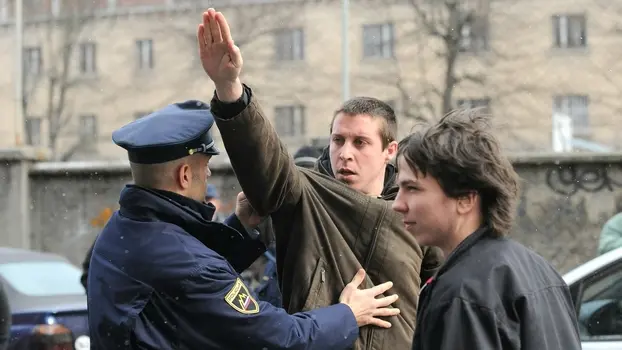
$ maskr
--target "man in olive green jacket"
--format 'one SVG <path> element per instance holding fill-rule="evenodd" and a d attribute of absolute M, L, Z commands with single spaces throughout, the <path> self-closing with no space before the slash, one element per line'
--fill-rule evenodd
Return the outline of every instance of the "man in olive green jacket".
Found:
<path fill-rule="evenodd" d="M 398 143 L 383 136 L 385 118 L 372 112 L 378 108 L 386 111 L 386 106 L 373 99 L 363 100 L 360 106 L 350 106 L 333 121 L 330 162 L 338 165 L 337 176 L 333 177 L 331 168 L 322 163 L 318 170 L 324 173 L 297 167 L 269 121 L 263 113 L 250 88 L 242 85 L 238 79 L 243 60 L 229 33 L 229 28 L 223 16 L 211 10 L 204 15 L 204 22 L 199 28 L 198 39 L 203 67 L 216 86 L 216 95 L 212 101 L 212 110 L 233 168 L 244 193 L 259 216 L 271 216 L 276 239 L 277 265 L 284 307 L 290 313 L 322 307 L 337 302 L 340 292 L 353 274 L 362 266 L 367 272 L 366 286 L 376 285 L 386 281 L 394 281 L 393 292 L 401 297 L 395 304 L 401 311 L 400 315 L 387 319 L 391 324 L 391 329 L 367 327 L 361 329 L 354 349 L 409 349 L 413 336 L 422 275 L 431 274 L 440 266 L 441 256 L 436 249 L 427 249 L 424 263 L 424 252 L 412 235 L 406 231 L 400 217 L 390 207 L 395 194 L 393 179 L 396 170 L 389 164 Z M 355 112 L 368 104 L 374 105 L 369 114 Z M 373 164 L 374 168 L 363 166 L 359 168 L 357 164 Z"/>

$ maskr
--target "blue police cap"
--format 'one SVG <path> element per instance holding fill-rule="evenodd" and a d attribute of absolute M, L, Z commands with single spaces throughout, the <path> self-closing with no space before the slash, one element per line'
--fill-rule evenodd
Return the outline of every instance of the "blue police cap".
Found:
<path fill-rule="evenodd" d="M 172 104 L 132 122 L 113 132 L 112 139 L 115 144 L 127 150 L 130 162 L 145 164 L 152 164 L 161 163 L 178 159 L 197 153 L 202 153 L 208 155 L 219 155 L 219 151 L 215 146 L 210 130 L 214 123 L 214 119 L 208 104 L 195 100 L 189 100 L 185 102 Z"/>

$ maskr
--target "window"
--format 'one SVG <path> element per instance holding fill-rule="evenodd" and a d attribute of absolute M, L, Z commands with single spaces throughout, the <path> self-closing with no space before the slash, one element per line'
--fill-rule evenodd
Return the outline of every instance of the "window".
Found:
<path fill-rule="evenodd" d="M 471 52 L 486 51 L 488 48 L 488 37 L 487 18 L 477 18 L 475 21 L 463 23 L 460 40 L 460 52 Z"/>
<path fill-rule="evenodd" d="M 589 115 L 588 111 L 589 107 L 589 100 L 588 96 L 582 95 L 562 95 L 560 96 L 554 96 L 553 107 L 553 113 L 565 115 L 571 118 L 574 133 L 577 131 L 580 133 L 589 130 Z"/>
<path fill-rule="evenodd" d="M 363 58 L 394 58 L 394 27 L 392 23 L 385 23 L 386 24 L 363 25 Z"/>
<path fill-rule="evenodd" d="M 51 11 L 53 16 L 59 16 L 61 12 L 61 0 L 51 0 Z"/>
<path fill-rule="evenodd" d="M 19 293 L 24 295 L 40 297 L 79 295 L 85 295 L 84 289 L 80 282 L 81 270 L 66 262 L 62 261 L 26 261 L 24 262 L 19 262 L 0 264 L 0 277 L 9 285 Z"/>
<path fill-rule="evenodd" d="M 275 127 L 279 135 L 286 137 L 303 136 L 306 130 L 305 115 L 305 106 L 280 106 L 275 108 Z"/>
<path fill-rule="evenodd" d="M 42 56 L 40 47 L 28 47 L 24 49 L 24 55 L 23 59 L 24 61 L 24 71 L 25 75 L 31 76 L 35 76 L 40 74 L 42 69 Z"/>
<path fill-rule="evenodd" d="M 79 47 L 80 51 L 79 55 L 80 73 L 85 74 L 94 74 L 96 71 L 96 43 L 81 43 Z"/>
<path fill-rule="evenodd" d="M 583 15 L 556 15 L 552 17 L 553 31 L 554 47 L 559 48 L 581 48 L 587 46 L 586 29 L 586 17 Z"/>
<path fill-rule="evenodd" d="M 95 115 L 84 115 L 80 117 L 79 124 L 79 134 L 80 138 L 85 139 L 95 138 L 98 136 L 97 119 Z"/>
<path fill-rule="evenodd" d="M 283 29 L 276 32 L 275 40 L 276 46 L 275 50 L 276 56 L 276 60 L 281 61 L 287 61 L 304 60 L 304 31 L 301 29 Z"/>
<path fill-rule="evenodd" d="M 138 67 L 141 71 L 142 70 L 152 69 L 154 67 L 153 52 L 153 40 L 149 39 L 136 40 L 137 49 Z"/>
<path fill-rule="evenodd" d="M 478 108 L 482 107 L 488 114 L 490 107 L 490 98 L 481 98 L 477 99 L 459 99 L 457 102 L 457 107 L 460 108 Z"/>
<path fill-rule="evenodd" d="M 579 309 L 578 315 L 580 337 L 582 341 L 618 341 L 622 340 L 622 266 L 619 265 L 615 267 L 595 274 L 583 282 L 583 288 L 577 306 Z"/>
<path fill-rule="evenodd" d="M 0 22 L 4 22 L 8 20 L 9 16 L 9 0 L 0 0 Z"/>
<path fill-rule="evenodd" d="M 26 117 L 25 122 L 26 142 L 30 145 L 37 146 L 41 145 L 41 119 L 34 117 Z"/>

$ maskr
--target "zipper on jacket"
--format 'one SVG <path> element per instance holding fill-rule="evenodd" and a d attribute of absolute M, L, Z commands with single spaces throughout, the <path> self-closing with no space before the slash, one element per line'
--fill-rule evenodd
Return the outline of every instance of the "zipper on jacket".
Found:
<path fill-rule="evenodd" d="M 326 278 L 325 277 L 325 270 L 323 267 L 320 272 L 320 283 L 324 283 Z"/>
<path fill-rule="evenodd" d="M 364 263 L 363 268 L 367 271 L 368 268 L 371 261 L 372 256 L 375 251 L 376 246 L 378 238 L 379 228 L 380 224 L 384 218 L 384 217 L 386 213 L 386 202 L 383 207 L 382 211 L 377 220 L 374 227 L 372 239 L 369 250 Z"/>
<path fill-rule="evenodd" d="M 372 239 L 369 250 L 364 263 L 363 267 L 367 272 L 370 262 L 371 264 L 371 259 L 376 247 L 378 238 L 379 230 L 380 225 L 384 218 L 386 213 L 387 207 L 386 202 L 374 226 Z M 374 329 L 370 327 L 369 330 L 366 341 L 366 349 L 372 349 L 373 345 L 373 341 Z"/>

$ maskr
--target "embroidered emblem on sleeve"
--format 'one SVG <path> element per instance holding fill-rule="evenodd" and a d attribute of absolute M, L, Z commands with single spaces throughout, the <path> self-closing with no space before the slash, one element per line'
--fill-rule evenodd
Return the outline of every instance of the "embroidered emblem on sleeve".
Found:
<path fill-rule="evenodd" d="M 255 314 L 259 312 L 259 306 L 256 300 L 252 296 L 243 282 L 238 278 L 233 286 L 230 290 L 225 297 L 225 301 L 235 310 L 243 314 Z"/>

